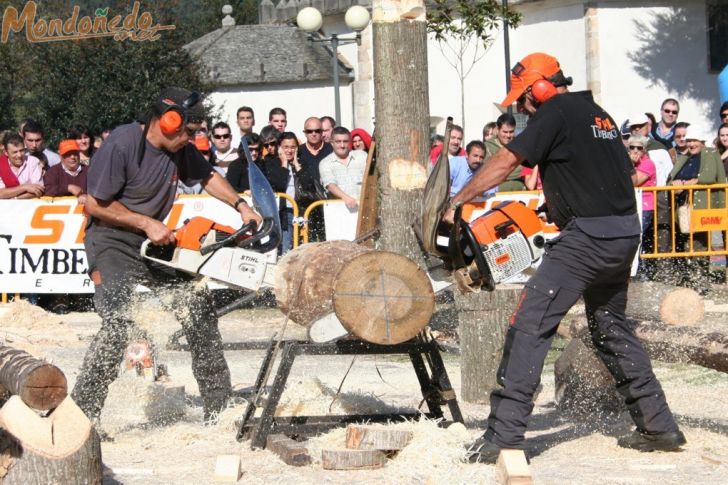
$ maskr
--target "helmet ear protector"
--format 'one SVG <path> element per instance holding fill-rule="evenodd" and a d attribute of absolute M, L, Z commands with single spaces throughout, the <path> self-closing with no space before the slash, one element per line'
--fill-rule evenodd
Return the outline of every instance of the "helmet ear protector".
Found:
<path fill-rule="evenodd" d="M 172 135 L 178 132 L 187 122 L 187 111 L 199 102 L 201 97 L 199 92 L 193 91 L 180 105 L 168 98 L 160 100 L 154 105 L 154 110 L 159 117 L 159 126 L 164 135 Z"/>
<path fill-rule="evenodd" d="M 545 102 L 558 93 L 557 87 L 564 86 L 571 86 L 574 80 L 570 77 L 565 77 L 561 69 L 555 74 L 549 77 L 545 76 L 540 71 L 530 70 L 537 73 L 543 77 L 537 80 L 528 88 L 536 102 L 540 104 Z M 519 77 L 525 72 L 529 70 L 518 61 L 511 71 L 514 76 Z"/>

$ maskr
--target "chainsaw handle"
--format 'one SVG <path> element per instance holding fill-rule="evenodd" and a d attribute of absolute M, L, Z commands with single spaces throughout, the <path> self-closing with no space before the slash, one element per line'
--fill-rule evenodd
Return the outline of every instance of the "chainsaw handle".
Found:
<path fill-rule="evenodd" d="M 489 267 L 482 252 L 480 245 L 470 227 L 469 223 L 461 218 L 462 207 L 458 207 L 455 212 L 454 217 L 454 223 L 449 240 L 448 249 L 453 265 L 457 269 L 467 267 L 462 253 L 463 249 L 460 244 L 461 235 L 473 255 L 480 277 L 480 285 L 489 291 L 495 290 L 495 284 Z"/>
<path fill-rule="evenodd" d="M 204 256 L 213 252 L 223 247 L 234 245 L 236 243 L 236 239 L 245 233 L 252 229 L 253 231 L 257 225 L 256 221 L 250 221 L 242 226 L 238 230 L 219 242 L 205 246 L 200 249 L 200 254 Z"/>

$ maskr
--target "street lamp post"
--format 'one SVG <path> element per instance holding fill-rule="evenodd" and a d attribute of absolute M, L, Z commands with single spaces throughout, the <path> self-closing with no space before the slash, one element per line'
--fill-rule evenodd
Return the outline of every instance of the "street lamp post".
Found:
<path fill-rule="evenodd" d="M 338 67 L 338 50 L 339 46 L 355 43 L 360 44 L 361 36 L 361 31 L 365 29 L 369 23 L 370 19 L 370 15 L 367 9 L 361 6 L 353 6 L 347 10 L 345 17 L 345 22 L 347 26 L 355 32 L 354 37 L 345 37 L 339 36 L 336 32 L 327 37 L 313 35 L 320 30 L 323 22 L 322 14 L 319 10 L 313 7 L 307 7 L 301 10 L 297 16 L 297 24 L 300 29 L 308 33 L 308 41 L 313 42 L 329 43 L 331 47 L 333 75 L 335 107 L 335 120 L 337 125 L 341 123 L 340 95 L 339 91 L 340 87 L 339 71 Z"/>

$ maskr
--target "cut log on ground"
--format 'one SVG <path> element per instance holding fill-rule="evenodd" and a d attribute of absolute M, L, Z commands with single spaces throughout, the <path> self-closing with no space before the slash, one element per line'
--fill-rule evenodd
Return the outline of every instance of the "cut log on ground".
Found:
<path fill-rule="evenodd" d="M 636 335 L 641 341 L 651 359 L 659 360 L 672 363 L 687 363 L 701 366 L 723 372 L 728 372 L 728 332 L 706 331 L 698 327 L 678 326 L 666 325 L 658 322 L 636 321 L 629 321 Z M 583 316 L 581 319 L 572 319 L 568 329 L 568 334 L 573 338 L 589 339 L 586 320 Z M 566 333 L 561 329 L 560 334 Z"/>
<path fill-rule="evenodd" d="M 266 449 L 278 455 L 281 460 L 288 465 L 293 466 L 305 466 L 311 464 L 311 458 L 306 447 L 301 443 L 294 440 L 282 434 L 273 434 L 267 436 Z"/>
<path fill-rule="evenodd" d="M 48 410 L 57 407 L 65 398 L 67 394 L 67 384 L 66 377 L 60 369 L 25 352 L 0 344 L 0 386 L 4 387 L 9 393 L 20 397 L 24 403 L 33 408 L 40 410 Z"/>
<path fill-rule="evenodd" d="M 571 340 L 554 364 L 555 394 L 555 400 L 560 409 L 574 415 L 585 416 L 592 416 L 598 413 L 605 413 L 616 414 L 625 409 L 623 400 L 616 390 L 614 379 L 606 367 L 597 356 L 591 343 L 577 338 Z"/>
<path fill-rule="evenodd" d="M 700 322 L 705 314 L 705 305 L 702 297 L 694 290 L 686 288 L 668 285 L 656 282 L 634 282 L 629 285 L 626 315 L 631 318 L 641 320 L 660 321 L 672 325 L 694 325 Z"/>
<path fill-rule="evenodd" d="M 351 470 L 372 469 L 384 467 L 387 457 L 383 451 L 377 450 L 355 450 L 351 449 L 341 450 L 328 450 L 324 449 L 322 452 L 322 468 L 330 470 Z"/>
<path fill-rule="evenodd" d="M 463 294 L 459 292 L 454 293 L 456 308 L 458 312 L 460 348 L 461 352 L 461 398 L 467 402 L 487 403 L 490 392 L 497 386 L 496 377 L 497 369 L 501 358 L 506 328 L 517 303 L 521 290 L 520 286 L 503 285 L 497 287 L 495 291 Z"/>
<path fill-rule="evenodd" d="M 405 430 L 389 429 L 384 427 L 380 427 L 353 425 L 349 425 L 346 430 L 346 447 L 350 449 L 369 449 L 385 451 L 391 451 L 400 450 L 409 444 L 414 434 L 410 431 Z"/>
<path fill-rule="evenodd" d="M 100 441 L 89 420 L 71 398 L 67 397 L 48 417 L 42 417 L 30 408 L 17 396 L 13 396 L 0 410 L 0 452 L 2 452 L 1 485 L 8 485 L 38 483 L 87 484 L 100 484 L 102 480 L 102 466 Z"/>
<path fill-rule="evenodd" d="M 280 308 L 295 322 L 305 326 L 333 311 L 343 327 L 352 334 L 367 341 L 380 344 L 396 344 L 413 338 L 429 322 L 434 310 L 434 294 L 428 278 L 422 269 L 411 260 L 399 254 L 371 250 L 348 241 L 330 241 L 305 245 L 289 252 L 279 263 L 275 286 L 275 292 Z"/>

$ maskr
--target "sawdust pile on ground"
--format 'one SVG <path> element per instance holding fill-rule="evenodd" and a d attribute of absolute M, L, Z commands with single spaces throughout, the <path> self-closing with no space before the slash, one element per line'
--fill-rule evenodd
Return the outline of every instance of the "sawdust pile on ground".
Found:
<path fill-rule="evenodd" d="M 276 412 L 276 416 L 291 416 L 361 414 L 412 412 L 412 408 L 393 407 L 388 405 L 371 393 L 355 392 L 341 392 L 337 394 L 337 390 L 325 384 L 318 377 L 306 377 L 299 381 L 290 383 L 290 388 L 285 389 Z"/>
<path fill-rule="evenodd" d="M 65 325 L 62 317 L 48 312 L 41 308 L 21 299 L 4 305 L 0 305 L 0 340 L 17 349 L 25 351 L 37 357 L 44 357 L 41 347 L 46 344 L 53 344 L 59 346 L 65 346 L 78 340 L 76 333 Z"/>
<path fill-rule="evenodd" d="M 42 329 L 55 327 L 63 323 L 63 319 L 60 316 L 47 312 L 43 309 L 30 303 L 26 300 L 20 299 L 3 306 L 0 310 L 0 317 L 2 320 L 2 326 L 23 327 L 27 329 Z"/>

